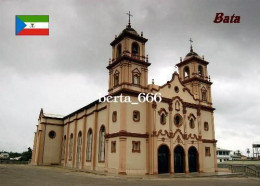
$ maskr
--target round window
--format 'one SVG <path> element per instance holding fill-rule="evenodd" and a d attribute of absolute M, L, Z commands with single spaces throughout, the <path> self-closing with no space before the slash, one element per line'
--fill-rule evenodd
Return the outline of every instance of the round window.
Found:
<path fill-rule="evenodd" d="M 50 131 L 49 133 L 49 137 L 52 139 L 56 137 L 56 132 L 54 131 Z"/>
<path fill-rule="evenodd" d="M 175 85 L 174 90 L 177 94 L 179 91 L 179 90 L 178 86 L 176 86 Z"/>
<path fill-rule="evenodd" d="M 177 127 L 180 127 L 182 123 L 182 117 L 178 114 L 177 113 L 174 117 L 174 122 Z"/>

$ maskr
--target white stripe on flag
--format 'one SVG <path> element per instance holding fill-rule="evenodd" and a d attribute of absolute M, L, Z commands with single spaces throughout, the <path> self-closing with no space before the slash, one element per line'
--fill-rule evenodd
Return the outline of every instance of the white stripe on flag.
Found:
<path fill-rule="evenodd" d="M 25 29 L 35 29 L 46 28 L 50 28 L 48 26 L 48 22 L 25 22 L 26 26 Z"/>

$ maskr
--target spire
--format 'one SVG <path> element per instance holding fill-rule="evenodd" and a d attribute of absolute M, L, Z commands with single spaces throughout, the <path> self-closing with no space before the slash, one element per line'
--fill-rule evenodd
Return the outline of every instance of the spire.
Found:
<path fill-rule="evenodd" d="M 193 48 L 191 44 L 190 48 L 190 52 L 193 52 Z"/>

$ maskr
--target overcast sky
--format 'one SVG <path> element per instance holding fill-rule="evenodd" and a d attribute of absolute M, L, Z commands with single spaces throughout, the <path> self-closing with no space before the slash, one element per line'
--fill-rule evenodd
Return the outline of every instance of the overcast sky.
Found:
<path fill-rule="evenodd" d="M 106 95 L 108 87 L 108 71 L 106 67 L 111 56 L 111 48 L 110 43 L 126 26 L 128 19 L 126 12 L 131 11 L 133 15 L 132 22 L 132 27 L 139 32 L 143 31 L 144 35 L 148 40 L 146 47 L 146 51 L 152 64 L 149 68 L 149 83 L 154 78 L 156 84 L 162 85 L 171 79 L 175 64 L 189 52 L 189 37 L 193 39 L 194 50 L 200 55 L 204 55 L 206 60 L 210 62 L 208 70 L 213 82 L 212 89 L 213 102 L 215 109 L 215 123 L 217 146 L 223 148 L 245 152 L 248 147 L 252 151 L 252 143 L 260 143 L 260 38 L 260 1 L 244 0 L 215 1 L 203 0 L 174 1 L 170 0 L 151 0 L 143 1 L 139 0 L 123 1 L 104 0 L 100 1 L 88 0 L 63 1 L 33 0 L 0 0 L 0 7 L 0 116 L 0 150 L 13 151 L 24 151 L 33 145 L 33 139 L 39 114 L 41 107 L 47 113 L 66 115 L 80 108 L 97 99 L 99 94 Z M 15 15 L 50 15 L 50 36 L 15 36 Z M 217 24 L 213 23 L 214 18 L 219 11 L 227 15 L 235 14 L 241 16 L 241 22 L 237 24 Z"/>

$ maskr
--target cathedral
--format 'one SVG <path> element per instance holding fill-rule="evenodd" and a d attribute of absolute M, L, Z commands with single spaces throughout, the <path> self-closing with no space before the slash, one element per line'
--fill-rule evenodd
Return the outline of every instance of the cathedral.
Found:
<path fill-rule="evenodd" d="M 106 67 L 108 71 L 108 94 L 104 97 L 127 96 L 132 102 L 108 101 L 97 100 L 85 106 L 66 116 L 47 114 L 41 109 L 35 134 L 31 164 L 36 165 L 59 165 L 82 170 L 104 172 L 128 175 L 151 175 L 165 173 L 171 174 L 197 172 L 213 172 L 217 171 L 216 146 L 214 119 L 211 92 L 211 83 L 207 69 L 209 62 L 192 50 L 192 44 L 188 54 L 176 64 L 178 71 L 173 73 L 171 79 L 162 85 L 157 85 L 153 82 L 148 85 L 148 69 L 151 64 L 145 52 L 145 46 L 148 39 L 143 37 L 143 33 L 139 34 L 131 27 L 130 20 L 126 27 L 110 44 L 112 48 L 112 57 Z M 144 99 L 140 102 L 140 95 L 156 95 L 158 99 Z"/>

